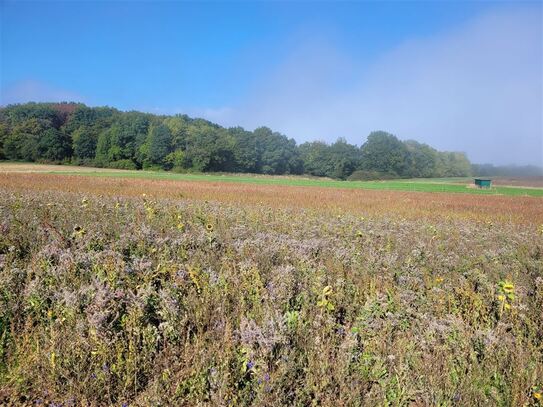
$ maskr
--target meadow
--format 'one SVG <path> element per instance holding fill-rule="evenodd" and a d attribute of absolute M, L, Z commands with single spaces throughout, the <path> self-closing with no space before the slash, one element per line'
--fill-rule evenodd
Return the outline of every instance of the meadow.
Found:
<path fill-rule="evenodd" d="M 543 180 L 541 176 L 534 179 L 525 179 L 495 178 L 493 187 L 489 189 L 474 188 L 473 178 L 469 177 L 402 179 L 375 181 L 344 181 L 318 177 L 298 176 L 273 176 L 253 174 L 201 173 L 177 173 L 161 171 L 122 170 L 62 165 L 47 165 L 30 163 L 0 162 L 0 173 L 12 172 L 25 173 L 42 173 L 87 176 L 160 180 L 195 181 L 240 183 L 245 184 L 335 188 L 348 189 L 383 190 L 422 192 L 441 192 L 489 195 L 526 196 L 543 197 Z"/>
<path fill-rule="evenodd" d="M 468 193 L 350 188 L 317 180 L 293 178 L 239 177 L 243 182 L 223 182 L 219 175 L 152 174 L 104 170 L 61 173 L 20 169 L 0 172 L 0 405 L 125 406 L 235 406 L 476 406 L 538 406 L 543 395 L 543 198 L 476 193 L 458 183 Z M 417 182 L 421 185 L 445 185 L 438 182 Z"/>

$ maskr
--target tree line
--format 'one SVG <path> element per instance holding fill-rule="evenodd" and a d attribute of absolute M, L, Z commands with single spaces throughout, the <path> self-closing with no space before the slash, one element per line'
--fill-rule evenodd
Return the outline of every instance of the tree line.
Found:
<path fill-rule="evenodd" d="M 402 141 L 395 136 L 383 131 L 372 132 L 361 147 L 348 143 L 342 138 L 331 144 L 319 141 L 309 142 L 298 145 L 294 140 L 263 126 L 249 132 L 241 127 L 225 128 L 206 120 L 191 118 L 186 115 L 156 115 L 133 111 L 125 112 L 109 107 L 91 107 L 77 103 L 26 103 L 6 106 L 0 109 L 0 159 L 63 163 L 125 169 L 158 169 L 182 172 L 232 172 L 270 174 L 304 174 L 342 179 L 376 179 L 406 177 L 428 177 L 467 176 L 471 174 L 471 164 L 463 152 L 441 152 L 427 145 L 412 140 Z"/>
<path fill-rule="evenodd" d="M 498 166 L 491 164 L 472 164 L 472 173 L 479 176 L 492 177 L 498 176 L 505 177 L 519 177 L 523 178 L 528 177 L 539 177 L 543 176 L 543 169 L 541 166 L 529 165 L 504 165 Z"/>

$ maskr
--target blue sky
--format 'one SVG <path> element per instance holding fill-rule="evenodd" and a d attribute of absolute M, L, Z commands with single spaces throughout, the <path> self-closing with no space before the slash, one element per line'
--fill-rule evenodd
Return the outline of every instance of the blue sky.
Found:
<path fill-rule="evenodd" d="M 316 139 L 332 141 L 339 137 L 360 145 L 371 129 L 389 130 L 402 139 L 414 138 L 441 149 L 465 151 L 472 160 L 480 162 L 541 164 L 543 160 L 542 2 L 129 2 L 25 2 L 1 1 L 1 40 L 0 104 L 34 101 L 78 100 L 91 105 L 109 105 L 125 110 L 135 109 L 157 113 L 186 113 L 207 118 L 227 126 L 241 125 L 250 129 L 265 124 L 301 142 Z"/>

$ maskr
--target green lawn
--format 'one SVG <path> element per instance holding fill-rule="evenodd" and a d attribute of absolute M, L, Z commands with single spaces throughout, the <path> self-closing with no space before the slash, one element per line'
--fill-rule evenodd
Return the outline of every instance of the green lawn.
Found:
<path fill-rule="evenodd" d="M 465 193 L 474 194 L 494 194 L 514 196 L 526 196 L 543 197 L 543 189 L 516 187 L 495 187 L 489 190 L 483 189 L 468 188 L 466 184 L 459 184 L 457 180 L 448 183 L 442 178 L 433 183 L 429 180 L 422 181 L 404 180 L 370 181 L 345 181 L 291 177 L 273 177 L 242 175 L 194 174 L 179 174 L 167 172 L 133 171 L 59 171 L 57 172 L 72 175 L 107 177 L 177 180 L 192 181 L 223 182 L 245 183 L 267 185 L 308 186 L 358 189 L 433 192 Z"/>

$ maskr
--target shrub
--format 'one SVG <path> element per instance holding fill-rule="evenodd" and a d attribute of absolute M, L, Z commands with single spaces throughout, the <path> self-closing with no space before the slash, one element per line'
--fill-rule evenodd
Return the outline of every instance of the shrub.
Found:
<path fill-rule="evenodd" d="M 108 163 L 106 167 L 117 169 L 134 170 L 138 169 L 135 163 L 131 160 L 127 159 L 123 159 L 121 160 L 113 161 Z"/>

